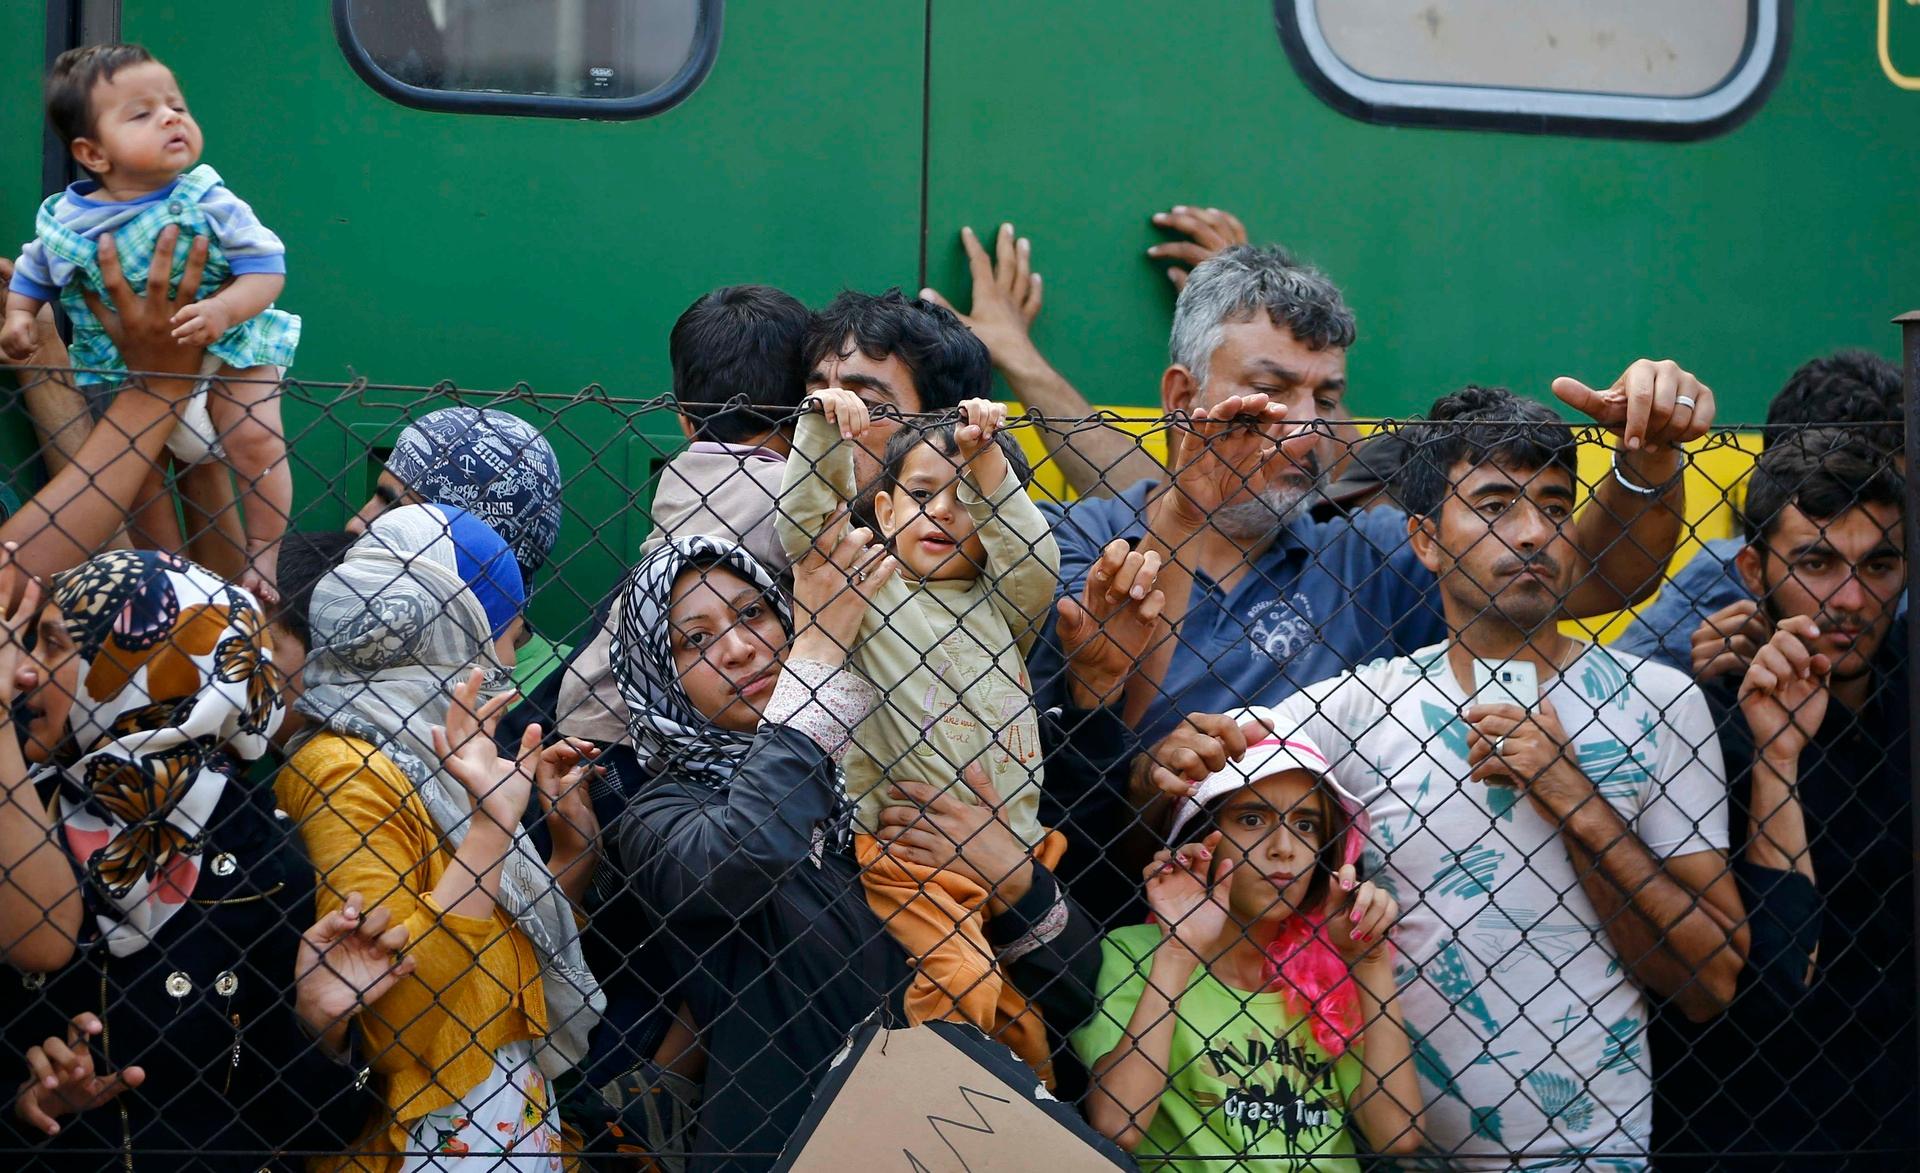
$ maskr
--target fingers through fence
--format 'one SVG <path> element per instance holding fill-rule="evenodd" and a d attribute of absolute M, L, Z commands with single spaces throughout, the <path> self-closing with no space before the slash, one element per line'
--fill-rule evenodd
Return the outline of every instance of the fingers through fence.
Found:
<path fill-rule="evenodd" d="M 93 425 L 17 462 L 0 566 L 0 678 L 14 735 L 0 740 L 0 932 L 18 1160 L 178 1168 L 300 1161 L 352 1168 L 758 1168 L 906 1152 L 922 1167 L 997 1144 L 1143 1168 L 1789 1166 L 1811 1159 L 1876 1169 L 1914 1151 L 1916 1045 L 1903 445 L 1893 424 L 1694 429 L 1679 406 L 1648 422 L 1592 391 L 1578 422 L 1499 389 L 1467 388 L 1415 419 L 1335 427 L 1249 395 L 1163 418 L 1013 416 L 985 399 L 914 412 L 857 387 L 817 388 L 797 407 L 294 381 L 239 387 L 157 377 L 86 405 Z M 1162 472 L 1130 485 L 1085 476 L 1118 434 Z M 259 420 L 268 403 L 283 426 L 250 453 L 228 412 Z M 196 448 L 180 420 L 203 393 L 223 402 Z"/>

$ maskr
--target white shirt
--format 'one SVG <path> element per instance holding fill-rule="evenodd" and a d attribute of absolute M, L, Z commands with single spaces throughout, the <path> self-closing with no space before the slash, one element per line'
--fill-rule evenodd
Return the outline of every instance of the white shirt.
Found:
<path fill-rule="evenodd" d="M 1279 706 L 1283 736 L 1296 723 L 1330 755 L 1335 775 L 1366 803 L 1372 826 L 1363 866 L 1403 907 L 1395 972 L 1424 1094 L 1426 1131 L 1441 1150 L 1501 1157 L 1468 1165 L 1507 1168 L 1511 1152 L 1520 1167 L 1577 1164 L 1600 1169 L 1642 1169 L 1651 1131 L 1651 1079 L 1645 1037 L 1648 1001 L 1625 973 L 1554 824 L 1517 791 L 1468 780 L 1466 697 L 1447 662 L 1445 643 L 1400 658 L 1377 661 L 1308 688 Z M 1690 678 L 1656 663 L 1592 645 L 1558 676 L 1543 683 L 1586 775 L 1656 858 L 1726 850 L 1725 773 L 1708 705 Z"/>

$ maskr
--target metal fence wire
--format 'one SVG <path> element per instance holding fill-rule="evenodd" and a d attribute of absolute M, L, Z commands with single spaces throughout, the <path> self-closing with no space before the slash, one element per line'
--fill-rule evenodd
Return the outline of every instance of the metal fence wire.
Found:
<path fill-rule="evenodd" d="M 687 442 L 671 400 L 354 383 L 281 386 L 297 505 L 273 559 L 261 556 L 260 487 L 168 455 L 105 404 L 42 452 L 49 479 L 7 522 L 0 669 L 14 735 L 0 738 L 0 1020 L 18 1084 L 1 1143 L 9 1167 L 433 1169 L 1070 1168 L 1898 1168 L 1915 1158 L 1917 1053 L 1904 438 L 1900 422 L 1821 429 L 1724 428 L 1689 446 L 1671 482 L 1646 484 L 1611 436 L 1497 391 L 1469 389 L 1432 417 L 1338 429 L 1264 416 L 1005 420 L 983 404 L 916 416 L 826 390 L 753 445 Z M 1159 481 L 1066 489 L 1055 450 L 1091 429 L 1123 429 L 1172 470 Z M 927 1037 L 963 1063 L 884 1064 L 889 1046 Z"/>

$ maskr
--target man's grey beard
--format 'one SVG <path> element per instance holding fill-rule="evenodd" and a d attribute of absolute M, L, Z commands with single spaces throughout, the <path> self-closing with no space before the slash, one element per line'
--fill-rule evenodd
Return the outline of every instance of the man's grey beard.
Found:
<path fill-rule="evenodd" d="M 1227 538 L 1243 542 L 1265 538 L 1290 524 L 1306 511 L 1312 488 L 1303 484 L 1290 484 L 1264 490 L 1255 499 L 1215 510 L 1211 517 L 1212 526 Z"/>

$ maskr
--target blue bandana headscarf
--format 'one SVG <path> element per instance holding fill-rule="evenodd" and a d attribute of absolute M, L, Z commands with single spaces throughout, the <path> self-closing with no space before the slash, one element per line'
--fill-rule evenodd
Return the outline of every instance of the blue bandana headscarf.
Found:
<path fill-rule="evenodd" d="M 520 612 L 526 597 L 521 571 L 513 552 L 494 529 L 472 513 L 446 504 L 427 507 L 444 516 L 454 551 L 457 573 L 481 604 L 487 616 L 493 638 L 497 639 Z"/>
<path fill-rule="evenodd" d="M 511 546 L 524 578 L 529 578 L 545 564 L 556 542 L 561 520 L 561 473 L 553 447 L 533 425 L 504 411 L 460 406 L 437 410 L 412 423 L 399 437 L 385 468 L 414 493 L 430 502 L 458 506 L 493 527 Z"/>

